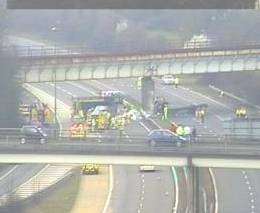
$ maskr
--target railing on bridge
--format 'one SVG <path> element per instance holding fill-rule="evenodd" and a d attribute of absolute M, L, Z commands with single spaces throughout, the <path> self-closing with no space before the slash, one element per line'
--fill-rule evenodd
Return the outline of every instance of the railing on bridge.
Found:
<path fill-rule="evenodd" d="M 230 51 L 243 50 L 260 49 L 260 42 L 252 41 L 219 40 L 215 40 L 197 41 L 189 41 L 187 46 L 179 42 L 175 44 L 167 45 L 167 47 L 162 47 L 161 49 L 155 48 L 157 49 L 142 49 L 134 51 L 124 51 L 124 48 L 122 47 L 120 52 L 100 53 L 94 53 L 93 49 L 87 47 L 81 46 L 64 46 L 62 47 L 45 45 L 45 46 L 40 45 L 38 46 L 16 46 L 6 47 L 6 48 L 16 52 L 17 55 L 21 57 L 33 57 L 64 56 L 75 56 L 94 57 L 117 56 L 143 55 L 159 54 L 182 53 L 192 52 L 215 51 Z"/>

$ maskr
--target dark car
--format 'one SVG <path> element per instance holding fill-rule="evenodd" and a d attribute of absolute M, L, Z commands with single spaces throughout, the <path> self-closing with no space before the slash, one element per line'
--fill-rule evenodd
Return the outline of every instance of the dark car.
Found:
<path fill-rule="evenodd" d="M 148 141 L 151 146 L 160 145 L 175 145 L 179 146 L 186 142 L 186 139 L 182 137 L 178 136 L 169 130 L 165 129 L 159 129 L 151 131 L 149 135 L 148 136 Z"/>
<path fill-rule="evenodd" d="M 47 134 L 39 127 L 35 126 L 31 126 L 27 125 L 29 126 L 23 126 L 21 129 L 21 143 L 23 144 L 27 142 L 37 142 L 41 144 L 46 143 L 47 141 Z"/>

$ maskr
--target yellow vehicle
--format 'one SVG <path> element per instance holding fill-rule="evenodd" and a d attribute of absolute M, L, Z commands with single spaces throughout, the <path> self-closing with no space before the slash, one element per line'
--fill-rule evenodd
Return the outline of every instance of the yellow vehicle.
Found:
<path fill-rule="evenodd" d="M 83 173 L 81 174 L 87 175 L 91 175 L 98 174 L 99 172 L 99 166 L 95 164 L 85 164 L 82 168 L 81 172 Z"/>

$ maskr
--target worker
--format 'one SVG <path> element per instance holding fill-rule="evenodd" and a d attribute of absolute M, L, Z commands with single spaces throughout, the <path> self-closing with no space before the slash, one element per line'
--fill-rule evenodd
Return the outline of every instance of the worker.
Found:
<path fill-rule="evenodd" d="M 179 125 L 176 130 L 176 134 L 179 136 L 183 136 L 184 134 L 184 128 L 180 125 Z"/>
<path fill-rule="evenodd" d="M 200 111 L 200 117 L 201 123 L 204 123 L 205 119 L 205 111 L 206 110 L 202 109 Z"/>
<path fill-rule="evenodd" d="M 179 84 L 179 79 L 180 78 L 176 77 L 175 76 L 174 83 L 175 88 L 177 88 Z"/>
<path fill-rule="evenodd" d="M 196 128 L 194 125 L 191 132 L 191 141 L 196 142 L 196 138 L 197 134 Z"/>
<path fill-rule="evenodd" d="M 187 141 L 191 141 L 191 128 L 187 126 L 186 125 L 183 129 L 183 134 L 184 132 L 183 136 L 184 136 L 189 140 Z"/>
<path fill-rule="evenodd" d="M 168 118 L 168 107 L 167 103 L 164 103 L 163 106 L 163 113 L 162 120 L 167 120 Z"/>
<path fill-rule="evenodd" d="M 240 109 L 238 107 L 235 111 L 236 117 L 239 118 L 240 118 Z"/>
<path fill-rule="evenodd" d="M 155 101 L 154 102 L 154 114 L 157 115 L 159 111 L 159 103 L 160 105 L 159 101 L 159 97 L 156 97 Z"/>
<path fill-rule="evenodd" d="M 223 97 L 224 95 L 224 91 L 220 91 L 220 97 Z"/>
<path fill-rule="evenodd" d="M 247 118 L 247 112 L 245 108 L 244 107 L 240 109 L 241 117 L 246 118 Z"/>
<path fill-rule="evenodd" d="M 184 131 L 184 135 L 190 135 L 191 133 L 191 128 L 187 126 L 186 125 L 183 129 Z"/>
<path fill-rule="evenodd" d="M 92 118 L 91 123 L 91 131 L 95 131 L 96 127 L 96 119 L 94 118 Z"/>
<path fill-rule="evenodd" d="M 178 125 L 174 122 L 171 123 L 170 131 L 171 131 L 175 133 L 176 133 L 176 131 L 178 127 Z"/>
<path fill-rule="evenodd" d="M 110 128 L 112 129 L 116 128 L 116 118 L 115 117 L 111 117 L 110 122 Z"/>

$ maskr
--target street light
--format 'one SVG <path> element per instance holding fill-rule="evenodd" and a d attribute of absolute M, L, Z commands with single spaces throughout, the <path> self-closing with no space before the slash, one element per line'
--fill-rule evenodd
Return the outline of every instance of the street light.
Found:
<path fill-rule="evenodd" d="M 55 119 L 54 117 L 55 129 L 55 137 L 57 136 L 57 132 L 56 131 L 58 122 L 57 119 L 57 83 L 56 79 L 57 81 L 56 76 L 57 78 L 56 74 L 56 70 L 53 70 L 54 79 L 53 77 L 54 83 L 54 115 Z M 54 25 L 52 25 L 51 28 L 50 28 L 52 32 L 56 32 L 57 31 L 57 27 Z M 56 44 L 54 47 L 55 48 Z M 53 51 L 56 52 L 55 50 Z"/>

